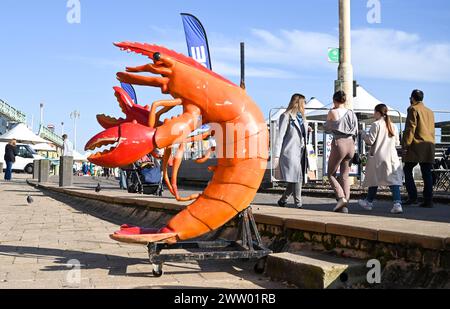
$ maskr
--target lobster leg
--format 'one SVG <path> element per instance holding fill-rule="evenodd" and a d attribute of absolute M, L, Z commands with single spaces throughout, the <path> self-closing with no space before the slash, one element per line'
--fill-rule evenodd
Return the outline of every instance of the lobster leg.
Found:
<path fill-rule="evenodd" d="M 185 201 L 190 201 L 198 198 L 200 194 L 195 194 L 185 198 L 180 197 L 178 190 L 177 183 L 178 172 L 182 162 L 185 148 L 185 144 L 181 144 L 175 156 L 174 161 L 173 168 L 172 172 L 171 185 L 175 194 L 174 195 L 178 201 L 184 202 Z"/>
<path fill-rule="evenodd" d="M 164 107 L 164 108 L 157 112 L 156 114 L 155 125 L 159 126 L 163 124 L 160 121 L 161 116 L 166 113 L 173 109 L 175 107 Z M 149 111 L 151 111 L 151 108 L 149 108 Z"/>
<path fill-rule="evenodd" d="M 177 180 L 178 172 L 182 162 L 185 148 L 185 144 L 181 143 L 174 158 L 174 162 L 172 171 L 171 184 L 173 189 L 175 193 L 175 196 L 178 201 L 179 197 L 179 196 L 177 184 Z"/>
<path fill-rule="evenodd" d="M 212 150 L 210 147 L 204 157 L 196 160 L 196 163 L 201 164 L 206 163 L 208 161 L 212 154 Z"/>
<path fill-rule="evenodd" d="M 163 161 L 162 170 L 163 168 L 163 176 L 165 183 L 166 183 L 171 194 L 175 196 L 175 193 L 172 187 L 168 174 L 168 162 L 170 159 L 172 155 L 172 149 L 171 147 L 167 147 L 164 154 Z"/>
<path fill-rule="evenodd" d="M 151 108 L 150 115 L 149 126 L 153 128 L 159 121 L 160 116 L 171 109 L 177 106 L 181 106 L 184 102 L 180 99 L 176 99 L 174 100 L 166 100 L 158 101 L 154 102 Z M 164 109 L 157 113 L 156 110 L 160 107 L 164 107 Z"/>

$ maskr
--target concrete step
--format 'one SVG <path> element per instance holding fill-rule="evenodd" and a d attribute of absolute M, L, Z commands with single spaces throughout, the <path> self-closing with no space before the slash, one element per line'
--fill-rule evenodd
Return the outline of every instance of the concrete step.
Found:
<path fill-rule="evenodd" d="M 333 289 L 348 288 L 355 285 L 367 283 L 366 276 L 369 270 L 366 266 L 365 261 L 346 258 L 337 257 L 330 254 L 313 252 L 289 253 L 285 252 L 270 255 L 267 260 L 266 269 L 266 275 L 274 280 L 285 281 L 304 289 Z"/>

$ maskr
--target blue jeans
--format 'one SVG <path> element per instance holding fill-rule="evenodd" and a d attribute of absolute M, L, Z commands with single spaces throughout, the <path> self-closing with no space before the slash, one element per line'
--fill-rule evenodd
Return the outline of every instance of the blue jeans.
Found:
<path fill-rule="evenodd" d="M 424 190 L 423 195 L 425 202 L 431 202 L 433 198 L 433 180 L 432 171 L 433 165 L 430 163 L 420 163 L 421 172 L 424 183 Z M 404 166 L 405 180 L 405 184 L 408 194 L 408 198 L 414 201 L 418 199 L 417 187 L 416 187 L 413 175 L 413 170 L 418 163 L 413 163 L 407 162 Z"/>
<path fill-rule="evenodd" d="M 121 189 L 126 190 L 127 188 L 127 184 L 126 179 L 127 177 L 126 172 L 121 169 L 119 171 L 119 184 Z"/>
<path fill-rule="evenodd" d="M 401 205 L 401 197 L 400 186 L 390 186 L 391 191 L 393 196 L 393 199 L 394 203 L 400 203 Z M 379 187 L 370 187 L 368 193 L 366 200 L 371 203 L 375 200 L 377 194 L 378 188 Z"/>
<path fill-rule="evenodd" d="M 10 181 L 12 178 L 12 170 L 13 162 L 9 161 L 8 161 L 6 163 L 6 169 L 4 177 L 5 180 Z"/>

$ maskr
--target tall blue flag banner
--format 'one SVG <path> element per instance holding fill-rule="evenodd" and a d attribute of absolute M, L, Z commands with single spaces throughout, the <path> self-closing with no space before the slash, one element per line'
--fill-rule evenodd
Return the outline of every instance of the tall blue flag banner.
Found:
<path fill-rule="evenodd" d="M 182 18 L 187 42 L 189 56 L 206 67 L 212 70 L 210 55 L 209 47 L 207 38 L 205 30 L 200 21 L 193 15 L 189 14 L 181 13 Z"/>
<path fill-rule="evenodd" d="M 135 104 L 138 104 L 137 97 L 134 87 L 130 84 L 125 83 L 121 82 L 121 86 L 128 94 L 131 97 Z"/>

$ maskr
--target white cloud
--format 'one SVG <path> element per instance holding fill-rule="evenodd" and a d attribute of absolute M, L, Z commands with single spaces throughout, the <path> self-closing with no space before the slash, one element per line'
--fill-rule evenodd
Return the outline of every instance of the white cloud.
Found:
<path fill-rule="evenodd" d="M 353 30 L 353 60 L 356 74 L 363 76 L 385 79 L 437 82 L 443 82 L 448 83 L 450 80 L 450 42 L 439 43 L 427 42 L 417 35 L 404 32 L 386 29 L 379 30 L 369 29 Z"/>

